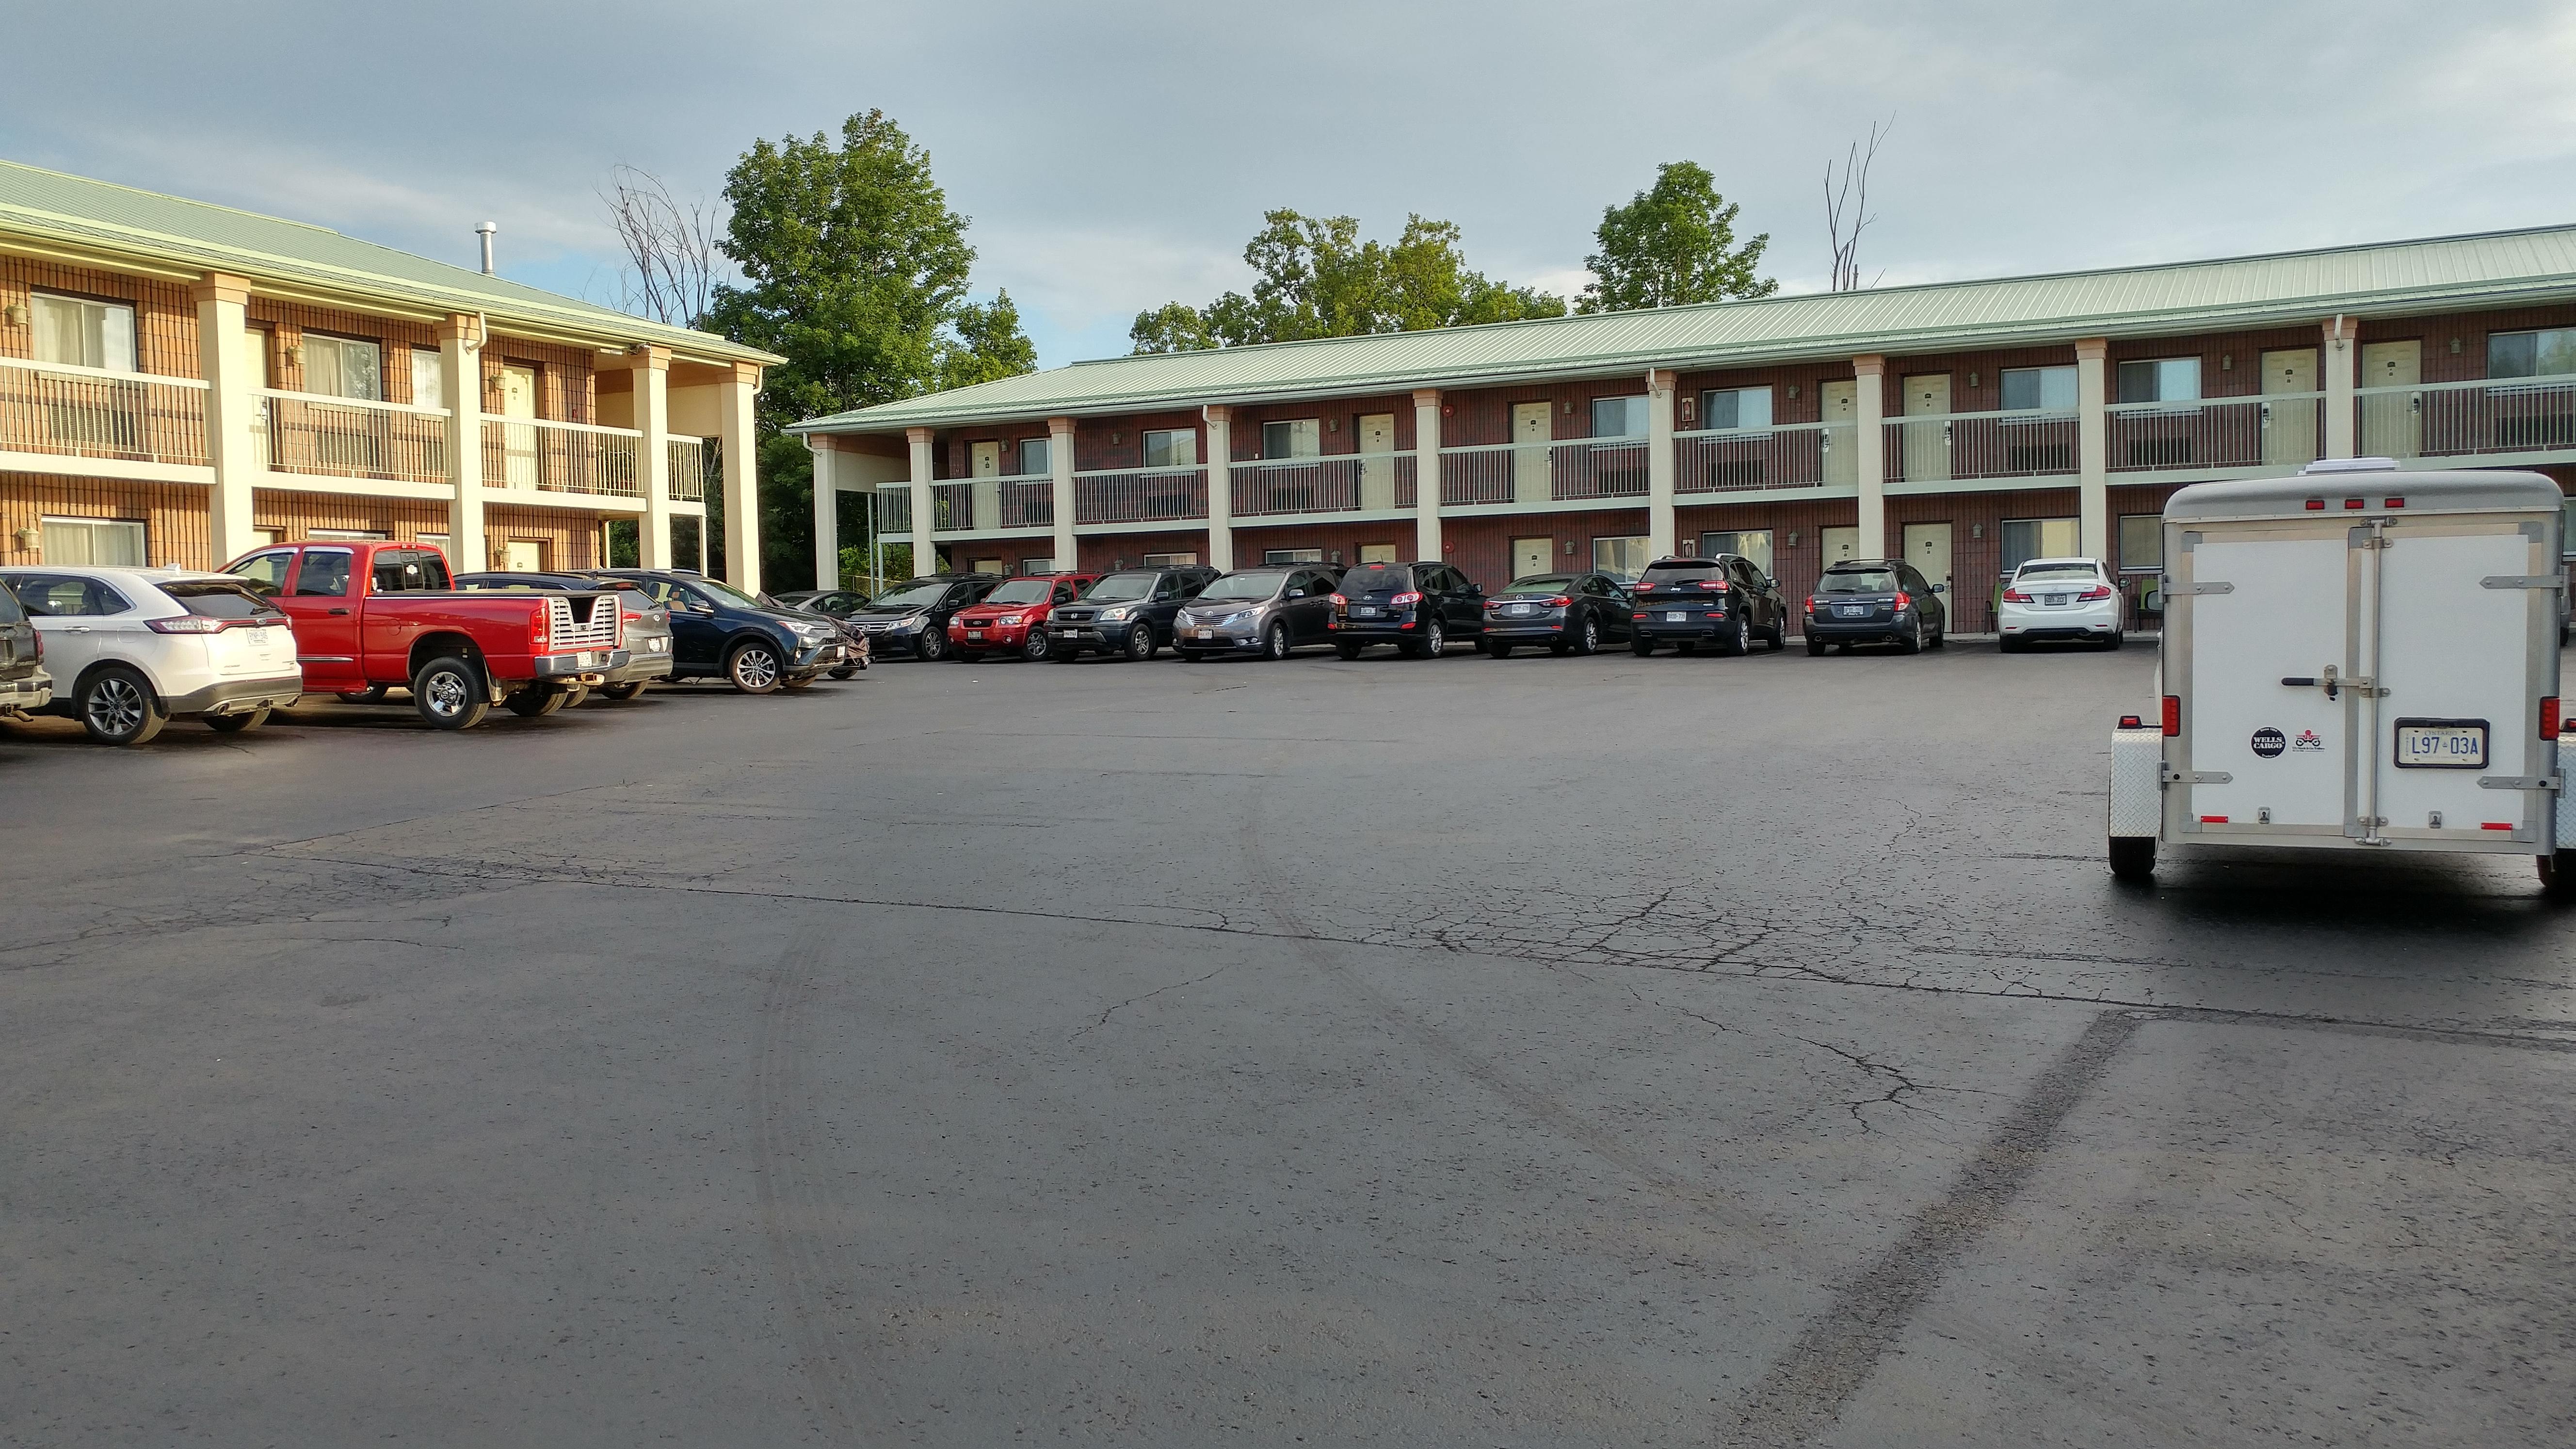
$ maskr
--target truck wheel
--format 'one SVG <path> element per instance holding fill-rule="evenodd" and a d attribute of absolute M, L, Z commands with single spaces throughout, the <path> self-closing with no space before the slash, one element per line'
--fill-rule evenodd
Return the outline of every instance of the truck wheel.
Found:
<path fill-rule="evenodd" d="M 268 707 L 264 706 L 252 711 L 225 715 L 208 716 L 205 721 L 210 728 L 218 732 L 229 733 L 242 733 L 257 730 L 267 722 L 271 712 Z"/>
<path fill-rule="evenodd" d="M 737 645 L 726 658 L 726 676 L 739 692 L 757 695 L 772 693 L 779 688 L 783 671 L 779 655 L 774 647 L 756 639 Z"/>
<path fill-rule="evenodd" d="M 167 721 L 149 681 L 132 667 L 111 665 L 96 672 L 81 685 L 77 696 L 80 720 L 92 741 L 118 746 L 146 743 L 157 735 Z"/>
<path fill-rule="evenodd" d="M 2142 881 L 2151 878 L 2154 870 L 2156 840 L 2152 837 L 2112 837 L 2107 840 L 2110 869 L 2117 879 L 2132 881 Z"/>
<path fill-rule="evenodd" d="M 552 714 L 565 705 L 569 698 L 568 693 L 541 686 L 532 686 L 510 693 L 503 701 L 504 707 L 522 718 L 540 718 Z"/>
<path fill-rule="evenodd" d="M 364 691 L 340 692 L 336 696 L 341 702 L 354 705 L 376 705 L 384 702 L 386 691 L 385 686 L 376 686 Z"/>
<path fill-rule="evenodd" d="M 469 661 L 452 655 L 428 660 L 413 677 L 411 686 L 418 712 L 425 721 L 437 728 L 452 730 L 470 728 L 482 721 L 490 708 L 480 669 Z"/>
<path fill-rule="evenodd" d="M 2542 884 L 2544 897 L 2554 903 L 2576 902 L 2576 850 L 2558 850 L 2554 854 L 2535 857 L 2539 878 Z"/>
<path fill-rule="evenodd" d="M 621 702 L 631 700 L 644 691 L 648 682 L 639 680 L 604 686 L 600 692 L 608 699 Z"/>

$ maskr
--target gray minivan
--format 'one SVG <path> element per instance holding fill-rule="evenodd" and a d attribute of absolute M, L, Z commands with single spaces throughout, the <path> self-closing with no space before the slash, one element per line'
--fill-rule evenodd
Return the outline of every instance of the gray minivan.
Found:
<path fill-rule="evenodd" d="M 1322 565 L 1274 565 L 1241 570 L 1217 577 L 1173 617 L 1174 644 L 1183 661 L 1194 661 L 1217 654 L 1243 654 L 1270 660 L 1286 659 L 1298 645 L 1329 642 L 1337 572 Z"/>

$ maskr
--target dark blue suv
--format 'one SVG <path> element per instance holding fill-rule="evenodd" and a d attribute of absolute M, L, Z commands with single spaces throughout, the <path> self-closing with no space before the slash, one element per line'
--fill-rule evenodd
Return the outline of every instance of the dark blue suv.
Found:
<path fill-rule="evenodd" d="M 637 580 L 649 596 L 667 608 L 673 640 L 673 679 L 722 678 L 744 693 L 761 694 L 809 686 L 820 673 L 843 664 L 845 648 L 839 625 L 819 615 L 768 606 L 728 584 L 686 571 L 612 569 L 594 571 L 600 576 Z"/>

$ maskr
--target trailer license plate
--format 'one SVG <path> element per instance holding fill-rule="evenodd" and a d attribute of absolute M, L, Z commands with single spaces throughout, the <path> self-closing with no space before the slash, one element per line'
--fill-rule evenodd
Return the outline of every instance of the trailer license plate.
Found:
<path fill-rule="evenodd" d="M 2483 722 L 2398 722 L 2395 737 L 2395 763 L 2401 767 L 2428 768 L 2479 769 L 2487 765 L 2488 726 Z"/>

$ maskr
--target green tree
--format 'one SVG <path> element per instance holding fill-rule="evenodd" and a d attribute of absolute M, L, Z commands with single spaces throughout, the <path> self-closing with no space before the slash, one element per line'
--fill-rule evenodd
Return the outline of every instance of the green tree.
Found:
<path fill-rule="evenodd" d="M 1482 322 L 1565 315 L 1563 298 L 1490 280 L 1466 267 L 1455 224 L 1411 215 L 1402 236 L 1393 244 L 1361 239 L 1355 217 L 1310 218 L 1290 208 L 1270 211 L 1243 255 L 1259 276 L 1248 295 L 1230 290 L 1201 309 L 1176 301 L 1137 315 L 1130 334 L 1134 353 L 1144 354 L 1315 338 L 1417 330 Z"/>
<path fill-rule="evenodd" d="M 1736 247 L 1733 226 L 1741 206 L 1723 200 L 1709 171 L 1695 162 L 1681 161 L 1661 165 L 1654 185 L 1625 204 L 1606 207 L 1596 237 L 1600 251 L 1586 260 L 1595 277 L 1577 306 L 1584 313 L 1612 312 L 1773 295 L 1778 282 L 1758 277 L 1755 270 L 1770 238 L 1765 232 Z"/>
<path fill-rule="evenodd" d="M 953 211 L 933 177 L 928 154 L 880 110 L 847 118 L 837 143 L 819 131 L 809 139 L 758 140 L 728 172 L 723 192 L 731 213 L 721 248 L 742 278 L 718 288 L 704 324 L 732 339 L 787 358 L 768 372 L 758 408 L 764 579 L 779 583 L 812 573 L 811 460 L 800 440 L 779 431 L 793 421 L 1034 370 L 1035 355 L 1006 292 L 984 305 L 967 301 L 974 251 L 964 239 L 969 219 Z"/>

